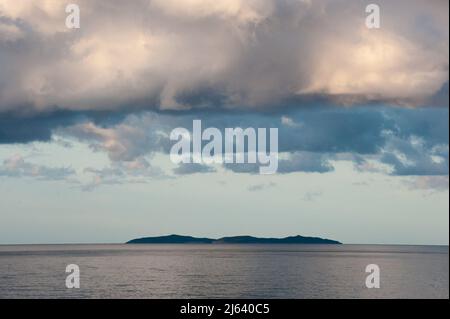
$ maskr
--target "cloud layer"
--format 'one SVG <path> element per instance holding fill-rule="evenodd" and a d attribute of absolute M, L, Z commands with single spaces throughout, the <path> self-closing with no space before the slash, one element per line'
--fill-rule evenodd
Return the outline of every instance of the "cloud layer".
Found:
<path fill-rule="evenodd" d="M 74 138 L 89 144 L 94 151 L 105 151 L 113 162 L 127 162 L 158 153 L 168 153 L 173 143 L 169 138 L 170 131 L 177 127 L 184 127 L 192 131 L 192 120 L 202 119 L 202 128 L 215 127 L 222 131 L 228 127 L 277 127 L 279 131 L 279 152 L 287 155 L 279 160 L 278 173 L 307 172 L 325 173 L 333 171 L 332 160 L 349 160 L 354 162 L 357 168 L 363 171 L 382 170 L 379 166 L 370 164 L 374 161 L 387 167 L 386 172 L 395 175 L 415 176 L 428 175 L 448 175 L 449 159 L 449 144 L 448 108 L 434 108 L 408 109 L 388 107 L 331 108 L 324 107 L 317 109 L 297 109 L 285 110 L 284 115 L 270 113 L 260 114 L 236 112 L 207 113 L 181 112 L 174 114 L 164 114 L 152 112 L 130 115 L 115 124 L 96 124 L 88 120 L 56 131 L 58 135 Z M 258 173 L 258 166 L 249 164 L 229 164 L 224 167 L 238 173 Z M 181 174 L 187 174 L 195 172 L 212 172 L 201 164 L 178 168 L 175 172 Z"/>
<path fill-rule="evenodd" d="M 0 113 L 36 113 L 58 109 L 84 111 L 148 109 L 176 109 L 216 107 L 275 107 L 297 101 L 306 104 L 313 95 L 347 104 L 364 101 L 389 101 L 393 103 L 415 105 L 443 102 L 434 98 L 448 82 L 448 1 L 381 1 L 382 27 L 378 30 L 367 30 L 365 23 L 367 1 L 253 0 L 189 0 L 185 1 L 161 0 L 110 1 L 84 0 L 76 1 L 81 7 L 81 29 L 69 30 L 65 27 L 65 1 L 45 0 L 31 3 L 27 0 L 0 0 Z"/>

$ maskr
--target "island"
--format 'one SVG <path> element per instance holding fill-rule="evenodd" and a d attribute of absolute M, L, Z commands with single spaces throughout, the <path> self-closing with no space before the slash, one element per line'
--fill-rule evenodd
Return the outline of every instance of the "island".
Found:
<path fill-rule="evenodd" d="M 283 238 L 261 238 L 249 236 L 243 236 L 225 237 L 218 239 L 202 238 L 198 238 L 190 236 L 170 235 L 169 236 L 151 237 L 147 237 L 130 240 L 125 244 L 328 244 L 337 245 L 342 243 L 334 240 L 315 237 L 294 236 Z"/>

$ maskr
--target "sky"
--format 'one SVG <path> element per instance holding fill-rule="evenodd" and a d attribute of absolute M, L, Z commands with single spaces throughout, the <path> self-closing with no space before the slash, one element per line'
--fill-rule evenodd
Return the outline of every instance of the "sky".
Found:
<path fill-rule="evenodd" d="M 70 0 L 0 0 L 0 244 L 43 243 L 121 243 L 136 237 L 179 234 L 216 238 L 235 235 L 278 237 L 297 235 L 326 237 L 346 243 L 375 244 L 449 244 L 449 92 L 449 32 L 448 1 L 432 0 L 360 1 L 338 0 L 134 0 L 130 1 Z M 279 162 L 277 174 L 261 175 L 256 164 L 172 164 L 170 132 L 177 127 L 191 128 L 195 119 L 200 119 L 204 128 L 279 128 Z M 65 7 L 72 2 L 80 7 L 80 28 L 67 29 Z M 366 24 L 366 6 L 373 2 L 380 7 L 380 28 L 369 29 Z"/>

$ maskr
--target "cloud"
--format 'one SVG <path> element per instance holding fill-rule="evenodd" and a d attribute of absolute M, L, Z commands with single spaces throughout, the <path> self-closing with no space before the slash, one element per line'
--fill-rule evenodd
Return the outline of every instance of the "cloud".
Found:
<path fill-rule="evenodd" d="M 247 188 L 250 192 L 255 192 L 260 191 L 271 188 L 276 186 L 276 184 L 272 182 L 268 183 L 265 183 L 252 185 Z"/>
<path fill-rule="evenodd" d="M 449 187 L 449 177 L 447 176 L 419 176 L 408 182 L 407 185 L 412 189 L 421 189 L 439 191 L 448 191 Z"/>
<path fill-rule="evenodd" d="M 334 169 L 326 155 L 327 154 L 322 154 L 307 152 L 295 152 L 289 156 L 289 159 L 281 159 L 279 163 L 278 173 L 307 172 L 312 173 L 325 173 L 333 171 Z"/>
<path fill-rule="evenodd" d="M 412 137 L 407 140 L 403 140 L 396 138 L 392 138 L 387 145 L 386 150 L 382 155 L 380 159 L 381 162 L 390 165 L 393 169 L 393 175 L 448 175 L 449 171 L 449 167 L 448 146 L 440 145 L 431 148 L 427 148 L 424 141 L 416 137 Z"/>
<path fill-rule="evenodd" d="M 398 108 L 382 106 L 367 106 L 351 108 L 319 107 L 313 110 L 305 108 L 283 110 L 282 115 L 277 112 L 262 113 L 226 111 L 216 112 L 185 111 L 179 112 L 144 112 L 114 117 L 80 117 L 79 121 L 69 126 L 56 128 L 51 142 L 60 139 L 70 142 L 74 139 L 87 144 L 96 152 L 105 152 L 111 160 L 111 167 L 102 169 L 89 169 L 84 172 L 92 175 L 92 186 L 119 183 L 126 181 L 140 182 L 149 178 L 158 177 L 157 168 L 149 166 L 153 156 L 160 153 L 168 154 L 173 143 L 169 138 L 171 130 L 177 127 L 184 127 L 191 131 L 193 119 L 202 119 L 202 128 L 215 127 L 222 131 L 228 127 L 279 128 L 279 156 L 278 174 L 286 174 L 298 172 L 315 173 L 328 173 L 334 171 L 333 162 L 343 160 L 353 162 L 356 169 L 365 172 L 376 172 L 399 176 L 448 176 L 449 150 L 448 108 Z M 173 174 L 180 175 L 215 172 L 214 167 L 199 165 L 183 165 L 174 169 Z M 224 164 L 224 169 L 237 173 L 258 174 L 259 164 Z M 282 116 L 289 119 L 283 125 Z"/>
<path fill-rule="evenodd" d="M 91 181 L 87 183 L 80 183 L 82 189 L 86 191 L 91 191 L 103 185 L 117 185 L 135 183 L 145 183 L 150 179 L 165 178 L 167 177 L 161 169 L 150 164 L 148 160 L 142 157 L 140 157 L 130 161 L 125 161 L 113 162 L 111 167 L 102 168 L 102 169 L 88 167 L 83 170 L 85 174 L 91 175 Z"/>
<path fill-rule="evenodd" d="M 345 104 L 379 101 L 396 104 L 421 105 L 445 101 L 439 97 L 448 85 L 448 1 L 378 0 L 382 12 L 382 29 L 370 30 L 364 26 L 366 1 L 251 0 L 196 0 L 180 1 L 154 0 L 118 1 L 78 0 L 81 10 L 81 29 L 69 30 L 64 27 L 65 16 L 64 2 L 47 0 L 32 3 L 27 0 L 0 0 L 0 66 L 0 113 L 41 113 L 55 110 L 88 111 L 128 111 L 132 109 L 245 108 L 255 109 L 281 107 L 291 100 L 308 104 L 314 97 Z"/>
<path fill-rule="evenodd" d="M 63 127 L 73 125 L 79 121 L 83 117 L 81 113 L 62 111 L 58 111 L 54 112 L 46 112 L 39 114 L 34 114 L 14 115 L 10 113 L 2 114 L 0 111 L 0 144 L 26 143 L 36 141 L 50 141 L 54 131 L 59 127 Z"/>
<path fill-rule="evenodd" d="M 168 153 L 173 143 L 169 138 L 170 131 L 177 127 L 184 127 L 191 131 L 193 119 L 202 119 L 202 128 L 215 127 L 222 131 L 228 127 L 267 127 L 279 127 L 279 152 L 287 156 L 280 156 L 278 173 L 307 172 L 325 173 L 333 171 L 332 160 L 349 160 L 354 162 L 357 168 L 363 171 L 379 171 L 379 165 L 374 163 L 384 164 L 392 175 L 448 175 L 448 108 L 405 109 L 379 106 L 381 107 L 338 108 L 326 107 L 313 110 L 305 109 L 292 109 L 284 112 L 292 125 L 280 125 L 280 117 L 274 115 L 234 112 L 205 113 L 189 111 L 173 113 L 161 113 L 147 112 L 129 115 L 116 122 L 101 122 L 95 123 L 87 119 L 81 123 L 57 130 L 58 134 L 70 138 L 75 138 L 90 145 L 93 150 L 106 152 L 112 161 L 131 161 L 142 156 L 152 155 L 156 153 Z M 224 164 L 225 169 L 242 173 L 257 173 L 260 166 L 251 164 Z M 197 167 L 193 166 L 189 169 L 194 171 Z M 183 168 L 180 173 L 187 169 Z"/>
<path fill-rule="evenodd" d="M 2 165 L 0 165 L 0 176 L 9 177 L 27 177 L 36 178 L 42 180 L 65 180 L 69 177 L 75 174 L 75 172 L 73 169 L 65 167 L 50 167 L 42 165 L 39 165 L 27 162 L 21 155 L 16 154 L 4 160 Z"/>
<path fill-rule="evenodd" d="M 323 195 L 323 192 L 321 191 L 309 191 L 311 192 L 307 192 L 303 197 L 303 200 L 313 202 L 311 201 L 315 201 L 315 200 Z"/>
<path fill-rule="evenodd" d="M 131 115 L 122 121 L 109 127 L 105 127 L 98 125 L 91 121 L 86 121 L 76 124 L 65 129 L 60 129 L 61 134 L 67 135 L 89 143 L 91 148 L 96 151 L 105 151 L 113 161 L 131 161 L 150 152 L 155 152 L 162 151 L 164 147 L 167 151 L 169 143 L 167 128 L 164 129 L 158 119 L 157 115 L 149 113 L 142 117 Z"/>
<path fill-rule="evenodd" d="M 190 163 L 188 164 L 181 164 L 176 168 L 172 171 L 177 175 L 190 175 L 200 173 L 211 173 L 216 172 L 216 168 L 206 165 L 194 163 Z"/>
<path fill-rule="evenodd" d="M 332 172 L 334 168 L 329 161 L 331 158 L 325 154 L 318 153 L 304 152 L 298 151 L 300 152 L 289 153 L 286 159 L 279 159 L 277 174 L 286 174 L 298 172 L 315 173 L 325 173 Z M 260 170 L 260 165 L 258 164 L 243 163 L 245 164 L 229 163 L 231 164 L 223 164 L 226 169 L 236 173 L 258 174 Z"/>
<path fill-rule="evenodd" d="M 302 125 L 301 123 L 297 123 L 291 118 L 286 116 L 282 116 L 281 119 L 282 126 L 283 125 L 290 127 L 301 127 Z"/>

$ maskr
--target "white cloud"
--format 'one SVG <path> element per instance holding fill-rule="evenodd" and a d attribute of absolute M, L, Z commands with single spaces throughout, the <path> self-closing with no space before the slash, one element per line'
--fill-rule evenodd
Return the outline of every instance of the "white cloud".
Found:
<path fill-rule="evenodd" d="M 27 161 L 19 154 L 16 154 L 8 158 L 3 161 L 3 165 L 0 165 L 0 176 L 13 177 L 29 177 L 36 178 L 44 180 L 63 180 L 76 173 L 73 169 L 65 167 L 49 167 L 47 166 L 34 164 Z"/>
<path fill-rule="evenodd" d="M 291 127 L 300 127 L 303 125 L 300 123 L 295 122 L 292 118 L 291 118 L 287 116 L 282 116 L 281 119 L 281 123 L 286 126 Z"/>
<path fill-rule="evenodd" d="M 131 161 L 113 162 L 111 167 L 108 167 L 100 169 L 88 167 L 84 169 L 84 174 L 90 175 L 91 181 L 86 183 L 82 183 L 81 188 L 86 191 L 90 191 L 102 185 L 114 185 L 143 183 L 147 183 L 150 179 L 167 178 L 167 177 L 161 169 L 152 165 L 145 157 L 139 157 Z"/>
<path fill-rule="evenodd" d="M 439 191 L 448 191 L 449 187 L 449 176 L 420 176 L 412 179 L 411 181 L 407 182 L 408 186 L 412 189 L 421 189 Z"/>
<path fill-rule="evenodd" d="M 116 161 L 131 161 L 146 154 L 161 151 L 165 144 L 169 143 L 167 133 L 160 130 L 161 126 L 165 123 L 159 123 L 158 116 L 154 114 L 147 114 L 144 116 L 137 116 L 131 115 L 126 118 L 126 120 L 112 127 L 105 128 L 97 125 L 92 122 L 85 122 L 60 130 L 61 134 L 74 137 L 81 141 L 88 142 L 93 150 L 106 152 L 111 160 Z"/>

